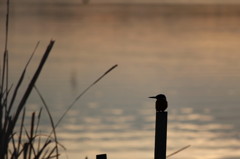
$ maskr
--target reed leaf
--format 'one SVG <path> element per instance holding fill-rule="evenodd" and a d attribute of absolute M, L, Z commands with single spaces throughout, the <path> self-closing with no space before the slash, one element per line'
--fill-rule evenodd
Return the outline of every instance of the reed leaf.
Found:
<path fill-rule="evenodd" d="M 36 135 L 38 133 L 40 122 L 42 112 L 42 108 L 41 106 L 39 113 L 38 114 L 36 126 L 35 133 Z"/>
<path fill-rule="evenodd" d="M 35 53 L 38 47 L 40 42 L 37 42 L 37 43 L 31 55 L 24 68 L 20 77 L 16 86 L 13 94 L 11 100 L 10 104 L 8 108 L 8 111 L 9 115 L 11 110 L 16 97 L 19 89 L 22 83 L 25 76 L 26 71 L 31 60 L 32 60 L 33 56 Z"/>
<path fill-rule="evenodd" d="M 119 65 L 116 64 L 110 68 L 105 72 L 91 84 L 83 91 L 77 96 L 65 111 L 58 121 L 57 122 L 55 126 L 55 128 L 59 125 L 62 120 L 66 115 L 69 111 L 80 98 L 92 87 L 96 84 L 104 77 Z"/>
<path fill-rule="evenodd" d="M 17 110 L 14 116 L 13 121 L 14 126 L 13 124 L 14 127 L 15 125 L 19 115 L 25 104 L 35 84 L 39 76 L 46 61 L 50 53 L 55 42 L 56 41 L 50 41 L 50 42 L 45 52 L 37 69 L 33 77 L 28 86 L 28 87 L 17 108 Z M 11 132 L 11 129 L 10 130 Z"/>
<path fill-rule="evenodd" d="M 55 125 L 51 114 L 47 104 L 39 90 L 36 85 L 34 87 L 42 102 L 47 112 L 48 116 L 50 120 L 51 125 L 53 134 L 54 136 L 55 143 L 56 145 L 55 144 L 56 148 L 56 154 L 58 154 L 59 152 L 58 145 L 58 141 L 56 133 Z M 50 133 L 49 136 L 50 137 L 52 133 Z M 57 159 L 58 159 L 58 155 L 56 155 L 57 157 Z"/>
<path fill-rule="evenodd" d="M 24 122 L 26 109 L 24 108 L 23 110 L 21 122 L 19 134 L 18 141 L 18 146 L 17 151 L 19 156 L 21 154 L 20 149 L 20 147 L 22 143 L 22 138 L 23 134 L 22 136 L 24 126 Z"/>
<path fill-rule="evenodd" d="M 192 145 L 188 145 L 184 147 L 166 156 L 166 158 L 171 158 L 169 157 L 173 156 L 178 153 L 190 147 Z"/>
<path fill-rule="evenodd" d="M 47 146 L 53 141 L 49 140 L 41 147 L 41 148 L 34 158 L 35 159 L 39 159 L 42 154 Z"/>
<path fill-rule="evenodd" d="M 32 159 L 31 158 L 32 153 L 35 153 L 33 144 L 35 136 L 34 135 L 35 118 L 35 112 L 33 112 L 32 115 L 31 123 L 30 132 L 30 136 L 29 140 L 30 148 L 29 155 L 28 159 Z"/>
<path fill-rule="evenodd" d="M 10 114 L 11 108 L 7 110 L 7 104 L 8 92 L 1 98 L 1 102 L 0 113 L 1 120 L 3 120 L 3 112 L 5 115 L 4 122 L 0 122 L 5 124 L 1 125 L 0 134 L 0 158 L 5 158 L 3 157 L 7 154 L 8 146 L 10 145 L 8 145 L 11 139 L 11 134 L 13 134 L 18 118 L 24 107 L 38 78 L 47 59 L 50 53 L 55 42 L 56 41 L 50 41 L 50 42 L 42 58 L 38 67 L 29 84 L 18 105 L 15 113 L 13 116 Z M 15 97 L 22 82 L 27 67 L 30 61 L 32 56 L 31 56 L 21 76 L 16 89 L 15 89 L 13 97 L 12 98 L 14 102 L 15 98 Z M 25 147 L 24 152 L 26 152 L 26 148 L 26 144 Z M 6 73 L 2 75 L 6 77 Z M 13 102 L 11 100 L 11 107 Z"/>

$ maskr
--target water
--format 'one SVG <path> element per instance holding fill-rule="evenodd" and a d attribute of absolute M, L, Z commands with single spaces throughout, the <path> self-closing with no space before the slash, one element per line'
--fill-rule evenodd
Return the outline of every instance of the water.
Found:
<path fill-rule="evenodd" d="M 56 121 L 77 95 L 115 63 L 120 66 L 114 70 L 76 103 L 57 130 L 61 142 L 68 150 L 62 153 L 62 158 L 80 159 L 87 156 L 91 159 L 100 153 L 107 153 L 110 159 L 135 158 L 143 159 L 153 158 L 154 140 L 154 125 L 155 119 L 154 100 L 146 98 L 161 93 L 166 94 L 169 103 L 168 142 L 167 155 L 187 145 L 191 145 L 191 147 L 170 158 L 179 159 L 232 159 L 239 158 L 240 154 L 239 134 L 240 128 L 239 123 L 240 65 L 239 60 L 240 52 L 240 14 L 238 5 L 139 5 L 135 4 L 109 5 L 99 4 L 85 5 L 66 3 L 24 3 L 16 2 L 12 4 L 11 12 L 9 48 L 10 54 L 11 82 L 15 83 L 21 71 L 36 43 L 40 40 L 40 45 L 28 71 L 26 82 L 30 79 L 41 55 L 51 38 L 57 41 L 37 84 L 51 110 Z M 28 103 L 28 107 L 31 112 L 37 110 L 43 105 L 34 91 Z M 1 26 L 4 26 L 4 6 L 1 1 Z M 1 27 L 0 45 L 3 51 L 4 27 Z M 42 118 L 42 128 L 48 127 L 49 122 L 48 118 Z"/>

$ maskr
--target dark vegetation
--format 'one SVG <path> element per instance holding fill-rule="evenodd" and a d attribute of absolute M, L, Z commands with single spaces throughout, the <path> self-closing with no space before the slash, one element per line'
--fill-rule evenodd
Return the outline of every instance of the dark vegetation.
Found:
<path fill-rule="evenodd" d="M 56 41 L 50 41 L 42 57 L 36 70 L 27 86 L 27 87 L 23 94 L 19 91 L 23 84 L 26 74 L 28 66 L 39 44 L 38 42 L 33 52 L 25 66 L 16 84 L 9 84 L 9 63 L 8 40 L 9 16 L 10 0 L 7 0 L 7 4 L 5 34 L 5 46 L 3 54 L 0 65 L 0 159 L 15 159 L 19 158 L 24 159 L 42 159 L 59 158 L 60 153 L 58 149 L 65 149 L 59 142 L 57 138 L 56 128 L 69 111 L 73 106 L 88 90 L 102 79 L 106 75 L 118 65 L 114 65 L 82 92 L 76 98 L 69 106 L 63 114 L 55 124 L 46 102 L 43 97 L 36 85 L 37 80 L 50 53 Z M 39 108 L 39 112 L 32 112 L 31 117 L 27 119 L 26 110 L 26 103 L 30 97 L 32 90 L 35 90 L 39 96 L 43 104 L 43 108 Z M 40 123 L 42 112 L 43 109 L 46 109 L 47 114 L 49 118 L 49 124 L 51 128 L 50 132 L 46 135 L 47 134 L 41 134 Z M 20 101 L 15 99 L 20 96 Z M 31 121 L 25 121 L 29 119 Z"/>

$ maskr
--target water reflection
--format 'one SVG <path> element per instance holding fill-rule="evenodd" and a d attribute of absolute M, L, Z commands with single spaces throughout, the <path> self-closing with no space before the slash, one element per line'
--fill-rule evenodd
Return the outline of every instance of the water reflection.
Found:
<path fill-rule="evenodd" d="M 184 158 L 195 159 L 210 158 L 233 158 L 240 155 L 239 148 L 239 96 L 240 92 L 239 77 L 239 32 L 239 6 L 208 6 L 146 5 L 55 5 L 46 3 L 39 5 L 34 4 L 29 7 L 19 3 L 13 7 L 10 44 L 11 56 L 11 68 L 14 68 L 11 74 L 13 81 L 17 79 L 19 72 L 37 40 L 43 41 L 37 55 L 28 71 L 28 76 L 32 73 L 35 67 L 37 59 L 45 48 L 43 44 L 51 38 L 57 39 L 55 47 L 38 82 L 38 86 L 49 104 L 54 117 L 56 121 L 62 113 L 76 96 L 104 71 L 115 63 L 119 63 L 119 68 L 106 78 L 81 99 L 69 113 L 58 129 L 58 133 L 62 144 L 68 149 L 67 155 L 72 159 L 84 158 L 88 156 L 93 159 L 97 153 L 107 153 L 110 158 L 118 159 L 127 158 L 153 158 L 154 132 L 155 111 L 153 102 L 147 98 L 149 95 L 163 93 L 167 95 L 169 103 L 168 155 L 169 154 L 189 144 L 190 148 L 172 157 L 177 159 Z M 38 97 L 33 94 L 28 106 L 35 110 L 41 103 Z M 43 118 L 43 126 L 47 127 L 48 119 Z M 1 44 L 3 40 L 0 36 Z"/>
<path fill-rule="evenodd" d="M 134 115 L 130 116 L 127 116 L 123 113 L 118 114 L 123 110 L 112 110 L 112 112 L 116 111 L 117 115 L 112 114 L 112 116 L 108 117 L 110 110 L 106 114 L 99 118 L 95 117 L 83 117 L 84 122 L 76 126 L 76 123 L 65 125 L 61 131 L 60 135 L 62 138 L 63 143 L 70 144 L 71 148 L 70 152 L 74 154 L 81 150 L 82 157 L 88 154 L 92 159 L 96 153 L 107 153 L 114 158 L 127 157 L 152 158 L 153 156 L 154 134 L 154 126 L 155 113 L 148 106 L 144 106 L 135 116 L 142 117 L 144 122 L 141 122 L 141 128 L 135 128 L 131 125 L 138 122 Z M 210 112 L 204 114 L 200 114 L 195 111 L 195 109 L 189 108 L 183 108 L 181 109 L 175 109 L 169 112 L 168 139 L 168 153 L 171 153 L 187 145 L 191 145 L 191 147 L 175 156 L 172 158 L 192 158 L 196 159 L 205 158 L 220 158 L 226 156 L 225 159 L 232 155 L 228 153 L 231 152 L 235 155 L 240 155 L 237 151 L 239 147 L 239 141 L 233 138 L 231 133 L 234 129 L 233 125 L 221 124 L 215 121 Z M 79 143 L 75 143 L 73 146 L 69 143 L 78 141 Z M 205 152 L 200 155 L 199 152 Z M 110 119 L 111 122 L 107 121 Z"/>

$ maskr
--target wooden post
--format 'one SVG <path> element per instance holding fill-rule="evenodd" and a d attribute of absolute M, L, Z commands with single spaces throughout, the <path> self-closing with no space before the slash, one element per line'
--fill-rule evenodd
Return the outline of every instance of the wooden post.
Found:
<path fill-rule="evenodd" d="M 166 159 L 166 149 L 167 133 L 167 120 L 168 112 L 156 112 L 156 119 L 155 136 L 155 150 L 154 159 Z"/>
<path fill-rule="evenodd" d="M 97 156 L 96 154 L 96 159 L 107 159 L 107 154 L 98 154 Z"/>

